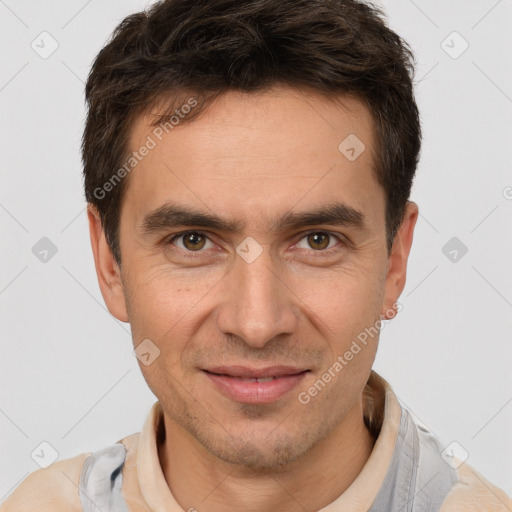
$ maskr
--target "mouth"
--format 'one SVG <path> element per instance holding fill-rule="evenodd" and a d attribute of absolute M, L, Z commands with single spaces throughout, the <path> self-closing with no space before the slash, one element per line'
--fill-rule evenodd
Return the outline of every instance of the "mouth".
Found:
<path fill-rule="evenodd" d="M 203 372 L 218 391 L 232 400 L 242 403 L 259 404 L 268 404 L 276 401 L 288 393 L 299 384 L 310 370 L 288 366 L 275 366 L 257 369 L 240 366 L 223 366 L 204 369 Z"/>

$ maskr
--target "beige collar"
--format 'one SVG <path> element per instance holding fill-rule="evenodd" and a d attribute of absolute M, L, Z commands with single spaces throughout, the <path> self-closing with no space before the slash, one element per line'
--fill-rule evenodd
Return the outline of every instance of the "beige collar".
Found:
<path fill-rule="evenodd" d="M 401 415 L 401 408 L 390 386 L 383 378 L 372 372 L 372 386 L 367 386 L 365 392 L 367 403 L 375 405 L 384 402 L 384 413 L 380 432 L 369 458 L 358 476 L 346 491 L 333 502 L 323 508 L 318 512 L 354 512 L 369 509 L 375 499 L 384 480 L 387 470 L 392 458 L 398 432 Z M 137 474 L 141 493 L 149 508 L 153 512 L 184 512 L 175 500 L 166 482 L 160 463 L 157 448 L 157 429 L 163 419 L 163 413 L 160 403 L 156 402 L 152 407 L 139 437 L 137 460 Z M 381 411 L 373 411 L 376 417 L 382 416 Z"/>

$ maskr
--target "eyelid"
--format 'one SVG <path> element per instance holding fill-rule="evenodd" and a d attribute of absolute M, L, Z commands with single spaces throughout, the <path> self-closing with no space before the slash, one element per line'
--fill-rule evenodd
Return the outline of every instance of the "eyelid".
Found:
<path fill-rule="evenodd" d="M 208 236 L 208 232 L 202 231 L 198 229 L 187 229 L 173 234 L 166 237 L 166 240 L 170 242 L 171 241 L 178 237 L 183 236 L 189 233 L 196 233 L 200 234 L 204 236 Z"/>
<path fill-rule="evenodd" d="M 294 247 L 302 240 L 306 237 L 312 234 L 319 233 L 325 234 L 336 239 L 337 241 L 343 245 L 347 245 L 348 241 L 340 234 L 331 232 L 331 231 L 320 229 L 314 229 L 302 232 L 297 235 L 297 240 L 291 246 Z M 196 233 L 204 237 L 211 242 L 215 243 L 208 232 L 196 229 L 189 229 L 174 234 L 164 240 L 164 244 L 170 244 L 175 245 L 173 241 L 189 233 Z M 309 249 L 311 250 L 307 252 L 322 253 L 328 253 L 334 249 L 338 244 L 328 249 L 320 250 Z M 192 251 L 176 247 L 189 254 L 205 252 L 204 250 Z"/>
<path fill-rule="evenodd" d="M 174 243 L 175 240 L 181 238 L 189 233 L 196 233 L 204 237 L 212 243 L 214 243 L 207 232 L 195 229 L 187 229 L 189 230 L 182 231 L 169 236 L 164 239 L 163 243 L 166 245 L 173 245 L 182 251 L 191 254 L 204 252 L 203 250 L 195 251 L 186 250 L 176 246 Z"/>
<path fill-rule="evenodd" d="M 314 230 L 309 230 L 305 232 L 300 233 L 297 240 L 292 247 L 294 247 L 307 236 L 318 233 L 325 234 L 332 238 L 335 238 L 339 243 L 334 246 L 327 249 L 319 250 L 309 249 L 309 252 L 311 252 L 319 254 L 324 253 L 324 254 L 329 253 L 333 250 L 340 244 L 347 245 L 348 241 L 339 233 L 334 233 L 328 230 L 322 229 L 312 229 Z M 302 250 L 301 248 L 297 250 Z"/>

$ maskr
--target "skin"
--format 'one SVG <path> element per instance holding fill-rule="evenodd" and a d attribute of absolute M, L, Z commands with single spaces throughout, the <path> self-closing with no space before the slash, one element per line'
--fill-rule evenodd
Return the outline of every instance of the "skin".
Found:
<path fill-rule="evenodd" d="M 233 91 L 223 95 L 198 118 L 175 127 L 131 172 L 121 211 L 120 229 L 121 267 L 117 265 L 106 241 L 97 212 L 89 206 L 90 232 L 99 284 L 109 311 L 118 319 L 131 324 L 134 346 L 149 338 L 161 352 L 150 366 L 139 365 L 149 386 L 163 406 L 166 437 L 158 450 L 163 472 L 176 500 L 185 510 L 192 507 L 205 512 L 232 510 L 285 512 L 321 509 L 342 494 L 360 473 L 375 443 L 364 423 L 362 393 L 377 351 L 377 335 L 306 405 L 299 402 L 298 393 L 309 389 L 362 332 L 381 318 L 389 318 L 406 282 L 406 267 L 418 213 L 417 204 L 409 202 L 390 255 L 386 250 L 385 195 L 372 170 L 374 139 L 370 113 L 360 101 L 346 95 L 335 100 L 282 85 L 264 93 L 248 94 Z M 272 404 L 241 404 L 220 394 L 201 369 L 222 364 L 238 364 L 255 367 L 281 364 L 310 369 L 299 386 Z M 237 234 L 190 224 L 145 233 L 141 226 L 146 215 L 170 201 L 244 224 Z M 365 227 L 323 224 L 276 231 L 269 229 L 270 223 L 284 213 L 310 211 L 334 202 L 342 202 L 364 214 Z M 356 134 L 367 148 L 355 161 L 349 161 L 337 147 L 350 134 Z M 131 148 L 140 148 L 152 130 L 149 117 L 140 117 L 133 126 Z M 250 235 L 264 251 L 250 264 L 236 253 L 237 246 Z M 174 235 L 195 229 L 206 232 L 199 251 Z M 329 242 L 326 249 L 311 241 L 311 231 Z"/>

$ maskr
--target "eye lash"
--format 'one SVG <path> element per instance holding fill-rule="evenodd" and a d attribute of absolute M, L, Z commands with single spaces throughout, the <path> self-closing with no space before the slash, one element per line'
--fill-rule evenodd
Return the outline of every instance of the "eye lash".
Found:
<path fill-rule="evenodd" d="M 182 237 L 187 234 L 192 233 L 196 233 L 201 235 L 204 236 L 209 239 L 209 238 L 206 232 L 201 231 L 197 230 L 187 230 L 182 232 L 174 234 L 164 240 L 165 243 L 171 243 L 177 238 Z"/>
<path fill-rule="evenodd" d="M 180 257 L 195 259 L 199 257 L 203 251 L 199 251 L 195 252 L 182 249 L 174 245 L 173 242 L 177 239 L 186 235 L 190 233 L 196 233 L 212 241 L 207 233 L 199 230 L 190 229 L 169 236 L 163 239 L 162 244 L 166 249 L 170 245 L 174 246 L 172 250 L 178 250 L 181 255 Z"/>
<path fill-rule="evenodd" d="M 301 233 L 299 238 L 297 240 L 294 245 L 298 244 L 302 239 L 312 234 L 320 233 L 328 235 L 330 237 L 334 237 L 339 243 L 346 246 L 348 242 L 342 235 L 319 229 L 315 229 L 305 232 Z M 336 250 L 336 246 L 327 249 L 314 251 L 316 250 L 310 249 L 308 252 L 316 254 L 312 257 L 321 257 L 326 254 L 330 254 L 331 252 Z M 296 250 L 302 250 L 301 248 Z"/>
<path fill-rule="evenodd" d="M 347 245 L 348 241 L 341 235 L 324 230 L 314 229 L 300 233 L 299 233 L 297 241 L 293 245 L 297 244 L 306 237 L 312 234 L 318 233 L 325 234 L 336 239 L 341 245 Z M 166 237 L 162 242 L 165 246 L 170 245 L 174 245 L 173 242 L 177 239 L 191 233 L 195 233 L 204 237 L 213 242 L 208 233 L 200 230 L 189 229 Z M 314 254 L 314 257 L 322 257 L 322 255 L 328 254 L 336 250 L 336 246 L 329 249 L 315 251 L 314 249 L 311 249 L 307 252 Z M 198 257 L 199 254 L 205 251 L 196 251 L 197 255 L 192 251 L 185 250 L 175 246 L 185 257 L 194 258 Z M 301 248 L 296 250 L 302 250 Z"/>

